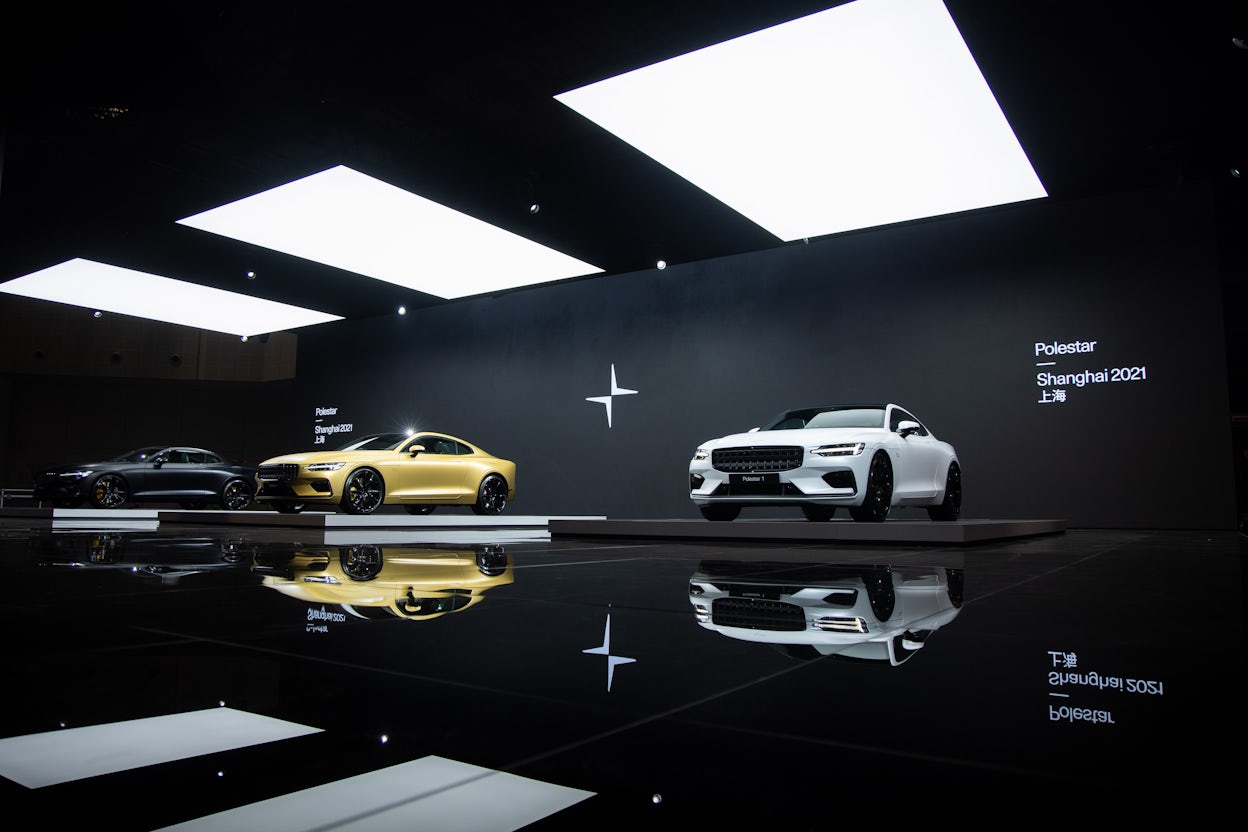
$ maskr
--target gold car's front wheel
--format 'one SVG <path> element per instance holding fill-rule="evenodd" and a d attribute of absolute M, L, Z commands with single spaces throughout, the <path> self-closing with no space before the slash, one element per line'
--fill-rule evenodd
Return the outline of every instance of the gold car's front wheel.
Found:
<path fill-rule="evenodd" d="M 385 496 L 385 486 L 381 474 L 370 468 L 361 468 L 351 473 L 345 484 L 341 505 L 346 513 L 359 515 L 370 514 L 383 504 Z"/>

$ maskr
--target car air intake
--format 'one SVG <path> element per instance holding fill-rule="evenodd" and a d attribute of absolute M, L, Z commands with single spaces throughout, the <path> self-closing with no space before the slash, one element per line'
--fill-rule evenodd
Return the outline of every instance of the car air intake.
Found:
<path fill-rule="evenodd" d="M 802 631 L 806 629 L 804 609 L 798 605 L 764 599 L 722 598 L 715 600 L 712 606 L 712 622 L 716 625 L 760 630 L 781 631 Z"/>
<path fill-rule="evenodd" d="M 803 448 L 799 446 L 759 446 L 717 449 L 712 452 L 712 465 L 716 470 L 724 472 L 767 472 L 792 470 L 801 466 L 803 459 Z"/>
<path fill-rule="evenodd" d="M 298 474 L 298 464 L 283 464 L 261 465 L 258 469 L 257 476 L 264 481 L 278 481 L 295 479 Z"/>

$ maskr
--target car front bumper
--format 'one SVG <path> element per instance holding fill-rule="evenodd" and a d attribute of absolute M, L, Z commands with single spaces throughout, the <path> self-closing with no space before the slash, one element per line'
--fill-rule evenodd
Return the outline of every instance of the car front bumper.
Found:
<path fill-rule="evenodd" d="M 801 448 L 800 461 L 795 466 L 784 470 L 767 470 L 787 463 L 771 462 L 761 457 L 754 463 L 738 449 L 719 449 L 736 453 L 737 458 L 730 463 L 720 462 L 716 468 L 715 456 L 692 460 L 689 466 L 690 499 L 697 505 L 728 504 L 745 506 L 794 505 L 856 506 L 861 504 L 873 448 L 867 447 L 862 452 L 852 455 L 822 457 Z"/>

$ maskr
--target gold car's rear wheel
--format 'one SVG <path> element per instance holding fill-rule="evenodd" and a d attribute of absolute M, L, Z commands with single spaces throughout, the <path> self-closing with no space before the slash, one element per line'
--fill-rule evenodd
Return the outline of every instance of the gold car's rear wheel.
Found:
<path fill-rule="evenodd" d="M 361 468 L 351 473 L 345 484 L 341 505 L 346 513 L 359 515 L 370 514 L 383 504 L 385 496 L 385 486 L 381 474 L 370 468 Z"/>
<path fill-rule="evenodd" d="M 472 512 L 479 515 L 497 515 L 502 511 L 506 503 L 508 488 L 506 481 L 500 476 L 496 474 L 490 474 L 482 482 L 479 488 L 477 501 L 471 507 Z"/>

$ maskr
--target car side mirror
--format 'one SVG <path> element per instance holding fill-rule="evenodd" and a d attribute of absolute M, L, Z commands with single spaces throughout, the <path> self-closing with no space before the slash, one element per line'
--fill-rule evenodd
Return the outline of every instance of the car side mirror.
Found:
<path fill-rule="evenodd" d="M 409 456 L 414 457 L 420 453 L 426 450 L 425 446 L 419 444 L 415 444 L 408 448 L 408 452 Z"/>
<path fill-rule="evenodd" d="M 158 469 L 164 465 L 168 458 L 163 457 L 157 457 L 152 460 L 153 467 Z"/>
<path fill-rule="evenodd" d="M 898 432 L 901 436 L 906 437 L 921 430 L 921 426 L 917 422 L 910 420 L 904 420 L 898 423 Z"/>

